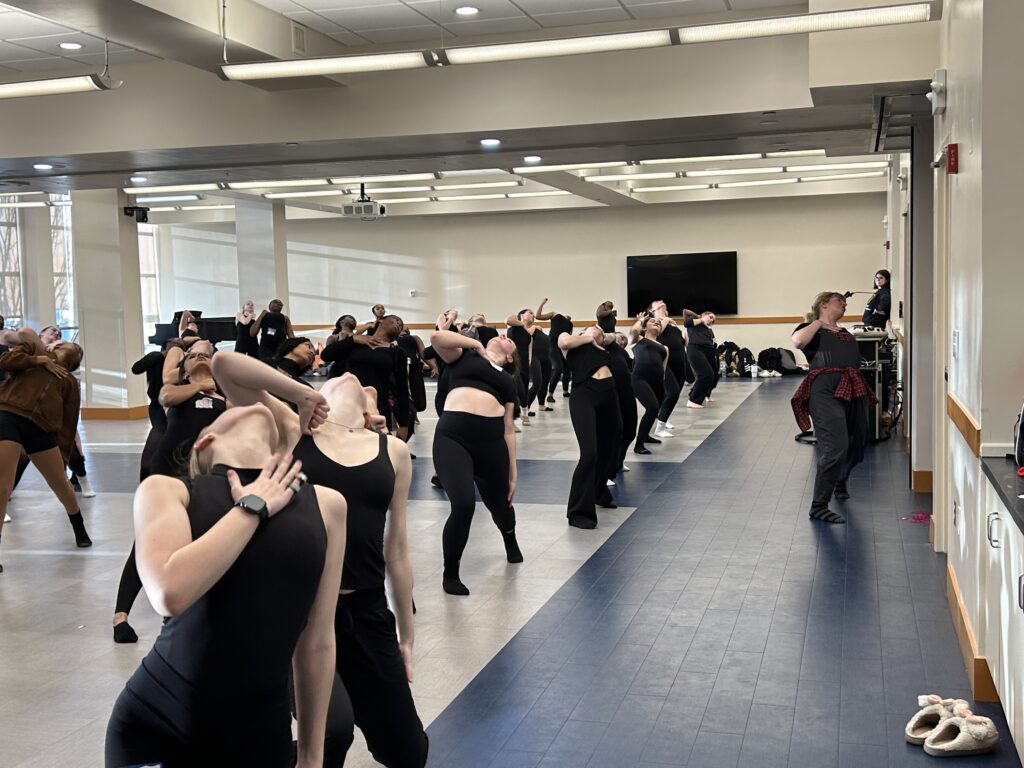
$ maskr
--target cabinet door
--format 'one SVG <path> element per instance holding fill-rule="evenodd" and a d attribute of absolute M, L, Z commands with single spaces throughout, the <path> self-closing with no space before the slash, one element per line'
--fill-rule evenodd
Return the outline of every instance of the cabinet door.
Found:
<path fill-rule="evenodd" d="M 1019 754 L 1024 762 L 1024 606 L 1024 537 L 1008 513 L 1003 516 L 1002 530 L 998 534 L 1001 543 L 1002 585 L 1000 604 L 1001 620 L 1000 663 L 1000 675 L 995 679 L 1006 718 Z"/>
<path fill-rule="evenodd" d="M 983 502 L 979 533 L 981 537 L 979 565 L 982 572 L 983 596 L 980 607 L 984 641 L 979 639 L 980 652 L 986 657 L 994 682 L 999 688 L 1003 673 L 1004 661 L 1006 603 L 1008 599 L 1004 572 L 1004 557 L 1007 552 L 1007 521 L 1009 514 L 987 480 L 983 483 Z"/>

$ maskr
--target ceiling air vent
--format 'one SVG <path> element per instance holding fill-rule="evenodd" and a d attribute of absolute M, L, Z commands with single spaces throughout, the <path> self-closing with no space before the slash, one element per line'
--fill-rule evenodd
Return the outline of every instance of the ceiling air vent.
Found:
<path fill-rule="evenodd" d="M 306 55 L 306 28 L 297 23 L 292 22 L 291 27 L 291 31 L 292 53 L 302 56 Z"/>

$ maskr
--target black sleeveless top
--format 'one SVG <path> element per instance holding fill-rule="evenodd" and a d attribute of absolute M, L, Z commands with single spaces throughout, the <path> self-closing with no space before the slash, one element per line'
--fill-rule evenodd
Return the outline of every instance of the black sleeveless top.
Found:
<path fill-rule="evenodd" d="M 668 364 L 670 369 L 675 370 L 685 369 L 687 365 L 685 342 L 683 338 L 682 333 L 677 325 L 667 325 L 662 331 L 657 340 L 666 347 L 669 354 Z"/>
<path fill-rule="evenodd" d="M 189 741 L 212 737 L 236 727 L 251 729 L 265 723 L 287 734 L 290 726 L 288 684 L 293 653 L 313 606 L 326 558 L 327 534 L 313 485 L 305 485 L 280 513 L 262 523 L 230 568 L 200 599 L 177 617 L 166 618 L 153 647 L 128 682 L 126 688 Z M 210 474 L 183 481 L 190 491 L 187 510 L 193 541 L 208 532 L 234 505 L 224 466 L 217 465 Z M 236 469 L 243 484 L 254 481 L 261 470 Z"/>
<path fill-rule="evenodd" d="M 345 497 L 347 504 L 347 534 L 341 588 L 355 590 L 384 589 L 385 581 L 384 536 L 387 513 L 394 492 L 395 472 L 388 453 L 387 436 L 382 434 L 379 438 L 379 450 L 377 456 L 369 462 L 352 467 L 339 464 L 323 453 L 310 435 L 303 435 L 293 450 L 294 457 L 302 461 L 302 467 L 311 483 L 335 489 Z"/>
<path fill-rule="evenodd" d="M 550 356 L 550 350 L 551 342 L 549 336 L 539 327 L 535 329 L 533 337 L 534 351 L 534 356 L 545 359 Z"/>
<path fill-rule="evenodd" d="M 492 395 L 503 406 L 516 401 L 516 388 L 515 381 L 509 373 L 503 370 L 496 369 L 490 360 L 477 354 L 475 350 L 465 349 L 455 362 L 447 365 L 445 371 L 447 375 L 446 393 L 460 387 L 477 389 Z"/>
<path fill-rule="evenodd" d="M 259 349 L 259 343 L 256 337 L 251 335 L 252 324 L 256 321 L 253 319 L 247 325 L 236 321 L 236 342 L 234 351 L 243 354 L 255 355 Z M 265 323 L 267 318 L 263 318 Z"/>
<path fill-rule="evenodd" d="M 533 336 L 523 326 L 509 326 L 507 330 L 507 336 L 515 343 L 520 359 L 520 367 L 528 367 L 530 363 L 530 346 L 533 340 Z"/>
<path fill-rule="evenodd" d="M 652 379 L 659 380 L 664 378 L 664 371 L 663 367 L 666 351 L 664 347 L 659 343 L 643 337 L 633 348 L 634 360 L 633 377 L 640 380 L 648 380 Z"/>
<path fill-rule="evenodd" d="M 608 366 L 612 373 L 616 388 L 621 391 L 632 391 L 631 370 L 632 361 L 625 349 L 621 347 L 618 343 L 613 342 L 605 347 L 609 356 Z"/>
<path fill-rule="evenodd" d="M 279 346 L 287 337 L 287 325 L 284 314 L 279 312 L 268 312 L 263 318 L 261 322 L 259 344 L 259 351 L 262 356 L 271 357 L 276 355 Z"/>
<path fill-rule="evenodd" d="M 861 358 L 858 344 L 854 336 L 847 330 L 841 329 L 837 332 L 824 328 L 820 328 L 812 340 L 804 346 L 803 350 L 811 369 L 820 368 L 860 368 Z M 810 324 L 805 322 L 798 325 L 794 331 L 804 328 Z"/>
<path fill-rule="evenodd" d="M 151 473 L 172 476 L 182 476 L 187 470 L 188 456 L 201 431 L 213 423 L 226 409 L 225 400 L 200 393 L 179 404 L 167 408 L 167 428 L 159 443 L 152 459 Z"/>
<path fill-rule="evenodd" d="M 572 322 L 563 315 L 555 313 L 550 320 L 550 335 L 552 350 L 562 355 L 561 349 L 557 347 L 558 340 L 562 333 L 568 333 L 571 335 L 574 327 Z"/>
<path fill-rule="evenodd" d="M 603 366 L 610 366 L 610 353 L 589 343 L 588 344 L 572 348 L 566 353 L 566 363 L 571 373 L 573 384 L 578 384 L 590 379 L 597 370 Z"/>
<path fill-rule="evenodd" d="M 603 317 L 599 317 L 597 320 L 597 325 L 606 333 L 614 333 L 616 329 L 616 321 L 617 319 L 615 314 L 610 314 Z"/>

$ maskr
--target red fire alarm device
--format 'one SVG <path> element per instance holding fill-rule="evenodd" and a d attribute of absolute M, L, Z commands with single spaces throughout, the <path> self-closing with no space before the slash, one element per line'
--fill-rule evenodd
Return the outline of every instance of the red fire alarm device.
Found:
<path fill-rule="evenodd" d="M 946 168 L 948 174 L 958 174 L 958 143 L 950 143 L 947 148 Z"/>

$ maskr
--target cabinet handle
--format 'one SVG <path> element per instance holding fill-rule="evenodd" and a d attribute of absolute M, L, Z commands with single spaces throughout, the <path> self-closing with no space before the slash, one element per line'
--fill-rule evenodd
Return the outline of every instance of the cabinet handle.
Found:
<path fill-rule="evenodd" d="M 998 519 L 998 513 L 990 513 L 987 518 L 987 537 L 991 547 L 994 548 L 1000 548 L 1000 544 L 998 539 L 993 538 L 993 525 Z"/>
<path fill-rule="evenodd" d="M 1024 573 L 1018 578 L 1018 604 L 1020 608 L 1024 611 Z"/>

